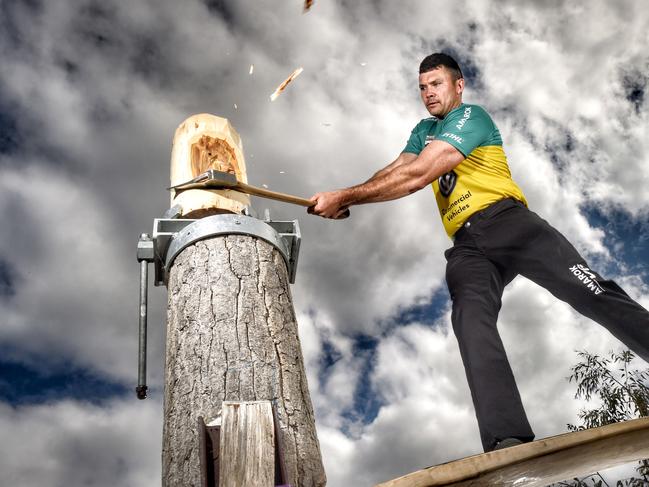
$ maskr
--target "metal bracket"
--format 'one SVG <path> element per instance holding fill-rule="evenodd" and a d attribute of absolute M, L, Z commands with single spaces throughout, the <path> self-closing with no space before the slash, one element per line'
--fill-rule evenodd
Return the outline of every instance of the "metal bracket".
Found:
<path fill-rule="evenodd" d="M 153 237 L 155 256 L 155 286 L 165 285 L 168 279 L 168 274 L 174 260 L 181 251 L 195 242 L 219 235 L 237 234 L 255 236 L 269 243 L 277 248 L 286 262 L 290 284 L 294 283 L 296 274 L 300 243 L 301 237 L 297 220 L 289 221 L 262 221 L 249 216 L 236 214 L 222 214 L 198 219 L 154 219 Z"/>

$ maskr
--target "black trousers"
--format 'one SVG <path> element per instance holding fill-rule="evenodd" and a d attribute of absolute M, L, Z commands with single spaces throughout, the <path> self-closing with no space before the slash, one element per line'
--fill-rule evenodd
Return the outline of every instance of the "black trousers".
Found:
<path fill-rule="evenodd" d="M 459 346 L 474 404 L 484 451 L 491 451 L 498 441 L 508 437 L 529 441 L 534 438 L 496 324 L 504 288 L 516 275 L 520 274 L 547 289 L 555 296 L 571 305 L 575 310 L 602 325 L 640 357 L 649 363 L 649 312 L 629 297 L 615 282 L 604 279 L 589 268 L 584 260 L 564 236 L 521 203 L 511 198 L 498 202 L 472 216 L 455 235 L 454 246 L 446 251 L 447 264 L 446 278 L 452 301 L 452 324 Z"/>

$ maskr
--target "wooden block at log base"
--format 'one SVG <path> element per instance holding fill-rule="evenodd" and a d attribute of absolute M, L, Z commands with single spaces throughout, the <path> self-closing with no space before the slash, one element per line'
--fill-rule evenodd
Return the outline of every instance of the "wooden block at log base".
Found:
<path fill-rule="evenodd" d="M 220 472 L 219 487 L 275 487 L 275 450 L 274 419 L 270 401 L 223 401 L 222 406 L 222 418 L 220 452 Z"/>
<path fill-rule="evenodd" d="M 173 141 L 171 160 L 171 187 L 190 180 L 210 169 L 226 172 L 235 175 L 238 180 L 247 183 L 247 176 L 241 138 L 227 119 L 210 114 L 203 113 L 190 116 L 176 129 Z M 177 193 L 172 190 L 171 199 L 171 206 L 178 205 L 182 208 L 181 218 L 199 218 L 220 213 L 241 213 L 250 203 L 250 196 L 235 191 L 227 190 L 208 190 L 192 189 Z"/>

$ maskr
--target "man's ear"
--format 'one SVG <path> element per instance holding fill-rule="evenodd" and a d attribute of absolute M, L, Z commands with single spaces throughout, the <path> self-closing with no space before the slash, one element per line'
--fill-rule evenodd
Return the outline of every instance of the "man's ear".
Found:
<path fill-rule="evenodd" d="M 456 90 L 457 94 L 462 94 L 464 89 L 464 78 L 458 78 L 460 79 L 456 80 Z"/>

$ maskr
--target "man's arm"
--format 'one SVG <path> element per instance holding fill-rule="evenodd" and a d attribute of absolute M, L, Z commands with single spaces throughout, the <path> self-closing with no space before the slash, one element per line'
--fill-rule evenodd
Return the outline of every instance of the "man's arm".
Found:
<path fill-rule="evenodd" d="M 391 164 L 364 183 L 344 189 L 329 192 L 317 193 L 311 199 L 316 203 L 307 211 L 327 218 L 338 218 L 350 206 L 360 204 L 393 200 L 415 192 L 423 188 L 442 175 L 450 171 L 465 159 L 464 155 L 447 142 L 435 140 L 426 146 L 418 156 L 411 154 L 414 158 L 406 156 L 398 165 L 399 157 Z"/>
<path fill-rule="evenodd" d="M 406 152 L 402 152 L 394 161 L 382 169 L 378 171 L 370 178 L 366 182 L 366 183 L 374 180 L 389 173 L 397 167 L 403 164 L 411 163 L 413 161 L 417 158 L 417 154 Z"/>

